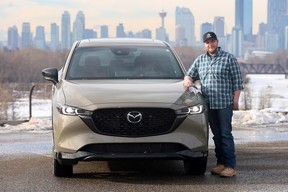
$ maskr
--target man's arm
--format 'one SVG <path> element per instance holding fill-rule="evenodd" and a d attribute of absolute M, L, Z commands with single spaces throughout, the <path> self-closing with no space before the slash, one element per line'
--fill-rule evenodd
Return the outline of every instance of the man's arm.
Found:
<path fill-rule="evenodd" d="M 238 104 L 241 91 L 242 90 L 235 90 L 234 92 L 233 107 L 234 110 L 238 110 L 239 108 L 239 104 Z"/>

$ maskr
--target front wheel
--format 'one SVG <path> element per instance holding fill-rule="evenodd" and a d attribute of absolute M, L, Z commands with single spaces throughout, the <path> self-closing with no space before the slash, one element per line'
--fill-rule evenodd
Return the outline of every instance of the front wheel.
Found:
<path fill-rule="evenodd" d="M 206 172 L 207 162 L 207 157 L 204 157 L 200 158 L 193 158 L 184 160 L 184 166 L 185 174 L 194 175 L 202 175 Z"/>
<path fill-rule="evenodd" d="M 68 177 L 73 175 L 73 165 L 66 165 L 60 164 L 58 160 L 54 159 L 53 164 L 53 172 L 54 176 L 59 177 Z"/>

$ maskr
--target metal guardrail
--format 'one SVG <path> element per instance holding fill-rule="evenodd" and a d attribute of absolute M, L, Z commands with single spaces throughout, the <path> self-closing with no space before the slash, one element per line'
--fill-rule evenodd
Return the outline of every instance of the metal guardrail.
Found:
<path fill-rule="evenodd" d="M 28 119 L 20 120 L 0 120 L 0 126 L 3 126 L 5 124 L 13 125 L 17 125 L 22 123 L 30 121 L 30 120 L 32 117 L 32 100 L 33 92 L 36 86 L 43 85 L 41 84 L 33 84 L 30 89 L 29 94 L 29 117 Z"/>

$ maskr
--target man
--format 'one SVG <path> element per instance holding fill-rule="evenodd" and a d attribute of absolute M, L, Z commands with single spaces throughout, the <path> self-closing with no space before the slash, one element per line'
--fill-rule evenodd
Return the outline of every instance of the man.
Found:
<path fill-rule="evenodd" d="M 242 77 L 238 63 L 234 56 L 222 50 L 218 45 L 218 40 L 216 34 L 213 32 L 208 32 L 203 35 L 203 41 L 207 52 L 197 57 L 191 66 L 184 78 L 184 89 L 187 89 L 192 86 L 194 81 L 200 80 L 202 93 L 207 103 L 208 109 L 208 116 L 209 124 L 213 134 L 213 138 L 215 146 L 215 153 L 217 161 L 217 166 L 212 169 L 210 173 L 219 175 L 223 177 L 233 177 L 236 173 L 236 159 L 234 141 L 232 133 L 232 121 L 233 109 L 238 110 L 238 102 L 240 93 L 243 88 L 243 84 Z"/>

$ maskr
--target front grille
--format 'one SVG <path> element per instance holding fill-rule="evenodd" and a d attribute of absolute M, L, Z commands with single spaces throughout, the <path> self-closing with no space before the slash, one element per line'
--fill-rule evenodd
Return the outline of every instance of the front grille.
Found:
<path fill-rule="evenodd" d="M 101 109 L 94 111 L 93 116 L 93 120 L 95 125 L 95 129 L 94 131 L 101 134 L 117 136 L 121 136 L 136 137 L 157 135 L 164 134 L 173 131 L 172 128 L 174 122 L 176 118 L 176 114 L 173 110 L 165 108 L 118 108 L 116 109 Z M 139 122 L 129 122 L 126 115 L 130 112 L 140 112 L 142 116 L 142 120 Z"/>

